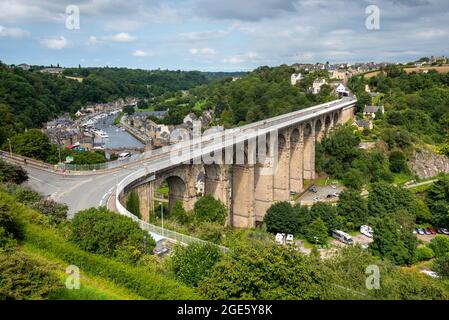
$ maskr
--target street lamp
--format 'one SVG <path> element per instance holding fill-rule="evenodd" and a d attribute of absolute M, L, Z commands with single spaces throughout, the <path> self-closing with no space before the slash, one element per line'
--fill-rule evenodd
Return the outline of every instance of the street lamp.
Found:
<path fill-rule="evenodd" d="M 162 238 L 164 235 L 164 228 L 163 213 L 163 204 L 162 202 L 160 203 L 161 209 L 161 214 L 162 224 L 161 222 L 162 228 Z"/>
<path fill-rule="evenodd" d="M 11 160 L 13 157 L 12 150 L 12 146 L 10 138 L 7 138 L 8 142 L 9 142 L 10 156 Z"/>

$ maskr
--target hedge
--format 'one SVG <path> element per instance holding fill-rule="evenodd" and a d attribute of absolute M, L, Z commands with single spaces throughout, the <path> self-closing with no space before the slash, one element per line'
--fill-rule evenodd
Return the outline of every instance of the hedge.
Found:
<path fill-rule="evenodd" d="M 130 266 L 98 255 L 86 252 L 69 243 L 49 229 L 36 225 L 30 224 L 26 226 L 25 241 L 49 253 L 70 264 L 78 266 L 83 272 L 104 278 L 129 289 L 148 299 L 157 300 L 172 300 L 177 299 L 184 300 L 199 299 L 200 297 L 194 290 L 175 280 L 164 278 L 163 276 L 151 273 L 142 268 Z"/>

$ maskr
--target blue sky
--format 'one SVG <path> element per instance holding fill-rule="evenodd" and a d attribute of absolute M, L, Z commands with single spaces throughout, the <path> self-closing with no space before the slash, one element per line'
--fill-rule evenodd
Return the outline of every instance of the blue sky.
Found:
<path fill-rule="evenodd" d="M 168 0 L 125 0 L 58 0 L 0 0 L 0 59 L 6 63 L 21 63 L 69 66 L 119 66 L 148 69 L 173 69 L 215 71 L 229 71 L 250 70 L 262 65 L 278 65 L 284 63 L 309 62 L 406 61 L 428 55 L 449 55 L 449 0 L 381 0 L 375 1 L 353 0 L 188 0 L 182 1 Z M 80 29 L 70 30 L 66 28 L 66 9 L 68 5 L 76 5 L 80 11 Z M 368 30 L 364 24 L 368 16 L 365 10 L 370 5 L 376 5 L 380 11 L 379 30 Z"/>

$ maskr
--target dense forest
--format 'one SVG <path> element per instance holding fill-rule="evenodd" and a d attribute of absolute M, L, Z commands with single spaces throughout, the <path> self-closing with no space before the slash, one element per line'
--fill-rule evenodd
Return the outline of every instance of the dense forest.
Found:
<path fill-rule="evenodd" d="M 169 92 L 184 90 L 216 80 L 222 76 L 228 76 L 228 74 L 192 72 L 159 70 L 146 71 L 121 68 L 80 68 L 66 69 L 62 75 L 55 75 L 39 72 L 39 68 L 25 71 L 19 68 L 12 68 L 0 63 L 0 120 L 2 125 L 0 129 L 0 146 L 9 137 L 28 128 L 39 128 L 42 124 L 64 112 L 74 113 L 87 103 L 107 102 L 122 97 L 131 97 L 149 98 Z M 78 81 L 72 78 L 79 78 L 83 81 Z"/>
<path fill-rule="evenodd" d="M 168 124 L 179 124 L 187 113 L 192 112 L 199 114 L 203 111 L 209 109 L 214 110 L 218 123 L 228 127 L 237 126 L 290 112 L 335 99 L 330 86 L 324 86 L 319 94 L 314 95 L 309 92 L 310 84 L 319 76 L 326 76 L 326 74 L 318 74 L 314 73 L 306 74 L 304 79 L 295 86 L 291 86 L 290 77 L 296 70 L 292 67 L 285 65 L 275 67 L 261 67 L 238 79 L 229 77 L 209 84 L 201 85 L 189 90 L 189 95 L 169 94 L 158 97 L 148 104 L 154 110 L 169 110 L 168 117 L 161 122 Z"/>

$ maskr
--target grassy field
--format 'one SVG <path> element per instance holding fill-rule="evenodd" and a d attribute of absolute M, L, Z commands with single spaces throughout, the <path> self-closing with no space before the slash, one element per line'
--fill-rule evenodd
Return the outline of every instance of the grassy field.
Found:
<path fill-rule="evenodd" d="M 394 183 L 397 185 L 402 185 L 407 182 L 413 179 L 410 175 L 402 173 L 399 173 L 394 175 Z"/>

